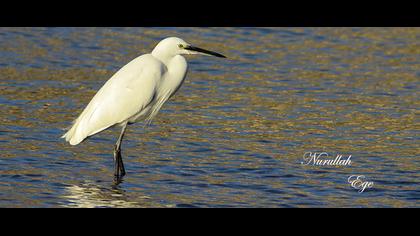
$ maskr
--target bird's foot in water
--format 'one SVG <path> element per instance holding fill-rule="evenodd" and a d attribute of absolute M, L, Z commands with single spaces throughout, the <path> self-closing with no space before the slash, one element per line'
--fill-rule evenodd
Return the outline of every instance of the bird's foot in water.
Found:
<path fill-rule="evenodd" d="M 118 185 L 123 182 L 123 175 L 114 175 L 114 181 L 113 179 L 114 185 Z"/>
<path fill-rule="evenodd" d="M 115 166 L 114 173 L 114 182 L 118 184 L 122 182 L 122 177 L 125 176 L 126 172 L 124 166 L 121 155 L 121 149 L 114 149 L 114 168 Z"/>

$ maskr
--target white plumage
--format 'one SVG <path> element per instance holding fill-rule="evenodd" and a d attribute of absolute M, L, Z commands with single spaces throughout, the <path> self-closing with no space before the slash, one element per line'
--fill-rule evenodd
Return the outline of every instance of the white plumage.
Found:
<path fill-rule="evenodd" d="M 72 127 L 63 137 L 72 145 L 76 145 L 83 141 L 86 137 L 93 135 L 116 124 L 122 124 L 131 119 L 143 111 L 148 110 L 154 105 L 153 102 L 155 96 L 161 97 L 162 95 L 158 89 L 161 83 L 167 70 L 166 66 L 149 54 L 145 54 L 135 59 L 122 68 L 104 84 L 81 114 L 75 121 Z"/>
<path fill-rule="evenodd" d="M 145 54 L 136 58 L 124 66 L 109 79 L 95 95 L 80 115 L 74 122 L 71 128 L 62 137 L 72 145 L 76 145 L 80 143 L 85 139 L 110 127 L 116 125 L 120 125 L 124 127 L 116 146 L 116 150 L 119 154 L 120 144 L 127 124 L 133 123 L 140 120 L 146 120 L 149 124 L 156 115 L 166 101 L 177 91 L 184 81 L 188 68 L 186 60 L 181 54 L 200 54 L 213 55 L 219 57 L 224 57 L 223 55 L 192 46 L 181 39 L 174 37 L 170 37 L 161 41 L 150 54 Z"/>

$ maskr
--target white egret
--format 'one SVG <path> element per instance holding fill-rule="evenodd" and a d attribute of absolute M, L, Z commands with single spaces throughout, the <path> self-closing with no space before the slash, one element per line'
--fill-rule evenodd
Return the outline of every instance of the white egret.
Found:
<path fill-rule="evenodd" d="M 62 137 L 72 145 L 77 145 L 87 138 L 113 126 L 117 125 L 122 126 L 122 130 L 116 143 L 114 149 L 114 159 L 115 165 L 114 174 L 118 179 L 126 174 L 121 155 L 121 143 L 128 124 L 143 120 L 149 123 L 156 115 L 163 105 L 171 96 L 175 94 L 182 84 L 186 76 L 188 66 L 185 58 L 180 55 L 187 54 L 202 54 L 226 58 L 223 55 L 190 45 L 180 38 L 170 37 L 159 42 L 151 53 L 142 55 L 136 58 L 124 66 L 109 79 L 95 95 L 80 115 L 74 122 L 72 126 Z"/>

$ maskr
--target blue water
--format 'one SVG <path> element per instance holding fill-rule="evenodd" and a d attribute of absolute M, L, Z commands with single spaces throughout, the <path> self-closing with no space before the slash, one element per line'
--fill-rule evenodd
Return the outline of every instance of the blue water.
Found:
<path fill-rule="evenodd" d="M 418 101 L 420 59 L 419 46 L 420 30 L 415 28 L 164 28 L 0 28 L 0 103 L 2 108 L 0 130 L 0 207 L 419 207 L 419 160 Z M 140 123 L 130 126 L 123 144 L 123 158 L 128 174 L 118 186 L 113 183 L 112 149 L 119 132 L 118 128 L 107 130 L 74 147 L 59 138 L 106 80 L 122 66 L 141 54 L 150 52 L 159 40 L 168 36 L 178 36 L 195 45 L 228 55 L 228 60 L 201 56 L 188 56 L 190 70 L 186 81 L 175 97 L 166 104 L 151 125 L 145 128 Z M 304 152 L 323 152 L 333 157 L 338 154 L 345 156 L 352 155 L 352 164 L 346 167 L 302 165 Z M 375 185 L 360 193 L 347 182 L 349 175 L 363 175 Z"/>

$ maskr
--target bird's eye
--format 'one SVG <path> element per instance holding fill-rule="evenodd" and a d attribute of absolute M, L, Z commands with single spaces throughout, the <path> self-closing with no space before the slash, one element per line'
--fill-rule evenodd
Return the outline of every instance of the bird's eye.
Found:
<path fill-rule="evenodd" d="M 181 44 L 178 44 L 178 47 L 182 49 L 183 48 L 185 47 Z"/>

